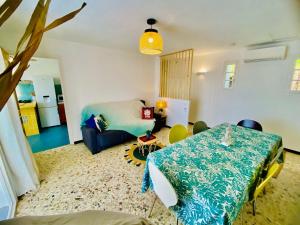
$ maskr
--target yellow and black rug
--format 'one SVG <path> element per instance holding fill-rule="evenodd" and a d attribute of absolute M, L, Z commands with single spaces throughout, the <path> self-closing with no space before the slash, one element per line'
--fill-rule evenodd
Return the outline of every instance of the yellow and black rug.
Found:
<path fill-rule="evenodd" d="M 125 154 L 124 156 L 128 163 L 132 163 L 137 166 L 140 166 L 141 164 L 145 164 L 147 156 L 148 156 L 149 152 L 148 150 L 149 146 L 144 146 L 144 155 L 143 155 L 141 150 L 140 152 L 139 146 L 136 144 L 132 144 L 129 148 L 125 150 Z M 157 143 L 151 146 L 151 152 L 156 151 L 164 147 L 165 146 L 159 143 Z"/>

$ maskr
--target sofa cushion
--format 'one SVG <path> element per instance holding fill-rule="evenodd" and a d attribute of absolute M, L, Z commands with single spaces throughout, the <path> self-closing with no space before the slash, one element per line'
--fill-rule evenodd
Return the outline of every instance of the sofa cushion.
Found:
<path fill-rule="evenodd" d="M 95 121 L 95 117 L 93 113 L 89 118 L 90 119 L 85 120 L 85 124 L 90 128 L 92 128 L 97 129 L 97 127 Z"/>
<path fill-rule="evenodd" d="M 105 149 L 109 147 L 123 143 L 131 139 L 136 138 L 136 137 L 125 131 L 117 130 L 104 130 L 106 131 L 102 132 L 98 135 L 97 136 L 97 145 L 102 148 L 98 150 L 100 150 Z"/>
<path fill-rule="evenodd" d="M 100 115 L 95 117 L 95 122 L 97 127 L 100 132 L 102 132 L 108 128 L 108 123 L 107 121 L 101 113 Z"/>
<path fill-rule="evenodd" d="M 154 118 L 154 107 L 142 107 L 141 114 L 142 119 L 145 119 L 150 120 Z"/>

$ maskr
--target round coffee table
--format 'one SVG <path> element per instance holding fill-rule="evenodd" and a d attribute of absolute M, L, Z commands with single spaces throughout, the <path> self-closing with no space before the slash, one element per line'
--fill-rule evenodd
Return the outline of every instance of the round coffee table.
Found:
<path fill-rule="evenodd" d="M 152 134 L 148 139 L 146 135 L 138 137 L 137 140 L 139 149 L 142 153 L 143 157 L 146 148 L 149 152 L 149 154 L 152 150 L 152 146 L 157 142 L 157 138 L 156 136 Z M 147 148 L 144 147 L 147 146 Z"/>

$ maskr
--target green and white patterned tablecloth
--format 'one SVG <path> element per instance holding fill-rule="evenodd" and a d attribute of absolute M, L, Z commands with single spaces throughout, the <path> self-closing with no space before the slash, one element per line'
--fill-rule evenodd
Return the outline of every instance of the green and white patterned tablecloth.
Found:
<path fill-rule="evenodd" d="M 176 206 L 171 207 L 179 219 L 184 224 L 192 225 L 201 224 L 232 224 L 238 215 L 243 205 L 248 199 L 250 190 L 253 189 L 255 181 L 265 162 L 269 160 L 282 144 L 282 138 L 279 136 L 224 123 L 211 129 L 192 136 L 184 140 L 166 147 L 161 150 L 149 154 L 146 164 L 142 187 L 144 193 L 151 185 L 151 181 L 149 176 L 148 163 L 150 161 L 156 165 L 165 175 L 169 180 L 175 189 L 179 200 Z M 228 147 L 221 145 L 222 139 L 228 126 L 232 126 L 232 139 L 233 143 Z"/>

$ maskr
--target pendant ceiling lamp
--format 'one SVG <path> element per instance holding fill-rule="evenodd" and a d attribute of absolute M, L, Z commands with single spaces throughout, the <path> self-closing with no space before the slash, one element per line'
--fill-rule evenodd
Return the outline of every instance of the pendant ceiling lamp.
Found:
<path fill-rule="evenodd" d="M 153 29 L 152 26 L 153 25 L 156 23 L 156 20 L 152 18 L 150 18 L 147 20 L 147 24 L 151 26 L 151 28 L 146 29 L 142 35 L 140 39 L 140 52 L 144 54 L 154 55 L 162 53 L 163 47 L 163 41 L 161 36 L 156 29 Z"/>

